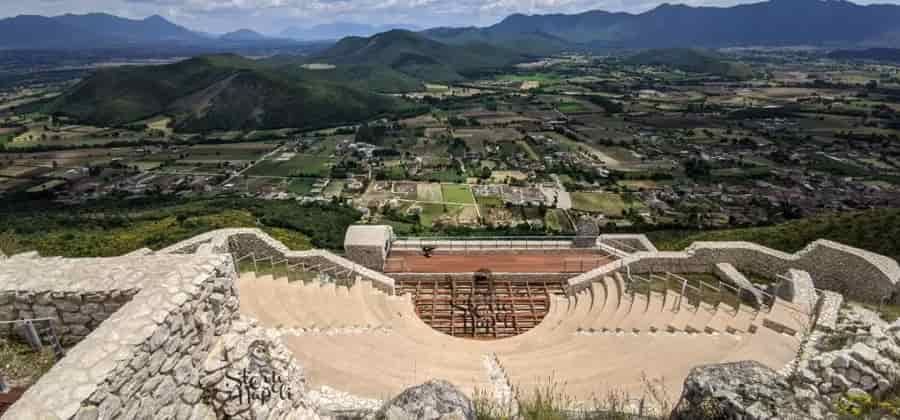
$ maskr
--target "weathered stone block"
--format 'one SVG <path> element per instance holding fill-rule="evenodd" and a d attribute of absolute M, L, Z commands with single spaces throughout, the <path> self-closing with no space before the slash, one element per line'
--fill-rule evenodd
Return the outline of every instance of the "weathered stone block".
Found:
<path fill-rule="evenodd" d="M 56 308 L 53 306 L 35 305 L 31 307 L 35 316 L 39 318 L 51 317 L 54 318 L 58 317 L 58 313 Z"/>
<path fill-rule="evenodd" d="M 61 317 L 63 323 L 73 325 L 86 325 L 93 321 L 90 316 L 80 313 L 76 312 L 62 312 Z"/>

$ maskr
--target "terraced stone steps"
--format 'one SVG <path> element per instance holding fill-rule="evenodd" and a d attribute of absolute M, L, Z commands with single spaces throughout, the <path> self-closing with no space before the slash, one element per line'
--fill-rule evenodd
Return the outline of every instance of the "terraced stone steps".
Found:
<path fill-rule="evenodd" d="M 286 277 L 275 278 L 270 274 L 258 276 L 250 271 L 242 275 L 238 283 L 242 303 L 241 308 L 243 312 L 278 328 L 305 331 L 378 331 L 391 329 L 394 318 L 391 314 L 400 310 L 403 304 L 408 298 L 387 295 L 373 288 L 369 282 L 359 282 L 352 287 L 338 286 L 333 283 L 303 282 L 289 282 Z"/>
<path fill-rule="evenodd" d="M 736 296 L 723 297 L 719 302 L 688 298 L 671 289 L 663 290 L 637 290 L 628 286 L 625 279 L 617 273 L 592 284 L 587 290 L 592 294 L 591 306 L 586 316 L 582 316 L 572 332 L 585 335 L 645 334 L 663 332 L 701 334 L 754 334 L 761 325 L 780 333 L 794 335 L 803 329 L 808 320 L 803 317 L 804 309 L 778 298 L 770 310 L 758 310 L 747 305 L 741 305 L 736 309 L 731 303 Z M 578 312 L 577 306 L 581 305 L 581 299 L 572 299 L 573 308 L 566 307 L 566 313 Z"/>
<path fill-rule="evenodd" d="M 331 284 L 288 282 L 284 278 L 244 276 L 239 281 L 243 310 L 263 324 L 279 328 L 281 338 L 308 370 L 311 386 L 328 386 L 369 398 L 381 398 L 431 377 L 443 377 L 467 391 L 513 387 L 527 393 L 547 386 L 549 377 L 566 384 L 567 393 L 585 401 L 605 390 L 640 392 L 644 389 L 642 370 L 670 381 L 663 383 L 676 398 L 683 378 L 695 365 L 749 359 L 756 359 L 778 369 L 794 357 L 800 338 L 765 328 L 749 333 L 767 317 L 774 319 L 782 312 L 762 313 L 758 316 L 744 307 L 738 310 L 727 304 L 700 302 L 695 306 L 672 290 L 633 292 L 627 288 L 622 277 L 608 276 L 571 296 L 551 296 L 547 315 L 533 328 L 517 336 L 491 341 L 472 340 L 450 336 L 435 330 L 420 319 L 410 296 L 390 296 L 375 289 L 366 281 L 349 288 Z M 668 328 L 677 323 L 682 329 Z"/>

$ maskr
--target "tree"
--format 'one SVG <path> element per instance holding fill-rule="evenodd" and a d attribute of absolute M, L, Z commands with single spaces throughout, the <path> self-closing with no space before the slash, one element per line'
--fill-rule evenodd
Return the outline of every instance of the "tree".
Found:
<path fill-rule="evenodd" d="M 711 173 L 711 167 L 707 161 L 702 159 L 693 158 L 685 162 L 685 169 L 686 175 L 692 178 L 701 178 L 708 177 Z"/>

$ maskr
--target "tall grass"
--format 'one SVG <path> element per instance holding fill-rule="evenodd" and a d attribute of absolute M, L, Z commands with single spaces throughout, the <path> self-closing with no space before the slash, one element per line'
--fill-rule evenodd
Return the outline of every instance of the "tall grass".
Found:
<path fill-rule="evenodd" d="M 513 389 L 513 404 L 503 404 L 492 394 L 483 390 L 476 390 L 474 401 L 477 420 L 660 420 L 668 418 L 671 409 L 669 396 L 662 384 L 663 380 L 652 380 L 643 376 L 644 390 L 638 398 L 625 392 L 613 390 L 604 395 L 594 396 L 587 401 L 577 401 L 566 390 L 566 383 L 557 381 L 552 376 L 529 392 L 525 392 L 518 386 Z"/>

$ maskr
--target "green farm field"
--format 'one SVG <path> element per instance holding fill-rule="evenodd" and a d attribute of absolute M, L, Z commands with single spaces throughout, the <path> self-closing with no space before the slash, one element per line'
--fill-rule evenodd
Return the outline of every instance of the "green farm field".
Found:
<path fill-rule="evenodd" d="M 475 204 L 474 197 L 470 189 L 467 185 L 455 185 L 445 184 L 441 186 L 444 201 L 452 203 L 471 204 Z"/>
<path fill-rule="evenodd" d="M 246 172 L 248 175 L 259 176 L 281 176 L 285 177 L 294 176 L 326 177 L 330 172 L 331 160 L 327 157 L 312 155 L 297 155 L 289 160 L 283 161 L 267 160 L 258 164 Z"/>

